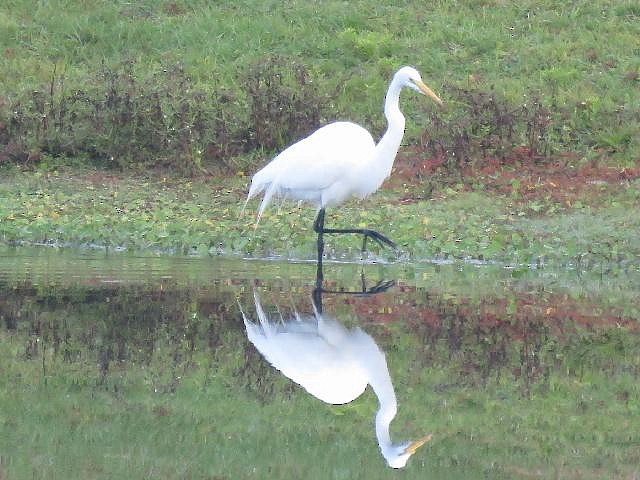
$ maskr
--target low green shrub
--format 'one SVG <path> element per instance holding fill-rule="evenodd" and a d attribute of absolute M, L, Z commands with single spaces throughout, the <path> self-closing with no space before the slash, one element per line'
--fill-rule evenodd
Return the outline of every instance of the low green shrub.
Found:
<path fill-rule="evenodd" d="M 192 175 L 209 169 L 230 170 L 232 157 L 258 149 L 273 150 L 279 148 L 319 126 L 324 105 L 323 97 L 316 94 L 305 68 L 298 64 L 286 68 L 282 59 L 270 57 L 250 67 L 244 75 L 246 90 L 211 92 L 198 85 L 180 65 L 160 69 L 147 76 L 136 73 L 136 66 L 132 61 L 112 68 L 104 64 L 84 89 L 66 89 L 64 75 L 53 75 L 49 86 L 0 105 L 0 164 L 7 162 L 23 165 L 38 163 L 44 157 L 79 157 L 92 164 L 109 168 L 149 168 L 172 169 L 181 174 Z"/>

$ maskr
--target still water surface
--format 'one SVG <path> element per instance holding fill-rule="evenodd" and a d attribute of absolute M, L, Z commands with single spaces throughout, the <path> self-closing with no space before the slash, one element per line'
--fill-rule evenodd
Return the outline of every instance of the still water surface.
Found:
<path fill-rule="evenodd" d="M 58 413 L 45 413 L 35 422 L 25 410 L 8 408 L 0 418 L 0 479 L 5 471 L 9 478 L 107 478 L 124 474 L 137 478 L 293 478 L 304 473 L 311 478 L 385 478 L 404 465 L 410 478 L 603 478 L 634 478 L 640 458 L 638 380 L 640 373 L 640 277 L 623 271 L 551 271 L 462 264 L 379 265 L 325 264 L 321 291 L 316 264 L 216 258 L 140 257 L 32 249 L 0 250 L 0 327 L 3 397 L 5 403 L 32 392 L 35 413 L 44 401 L 57 405 Z M 105 407 L 106 422 L 83 412 L 82 395 L 89 395 L 98 410 Z M 128 431 L 132 404 L 142 411 L 133 421 L 142 432 Z M 409 441 L 430 440 L 419 448 Z M 84 438 L 73 436 L 81 424 Z"/>

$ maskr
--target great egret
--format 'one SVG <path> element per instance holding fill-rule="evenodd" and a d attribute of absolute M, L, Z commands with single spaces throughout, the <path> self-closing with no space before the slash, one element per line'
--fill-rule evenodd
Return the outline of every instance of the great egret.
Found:
<path fill-rule="evenodd" d="M 245 206 L 252 197 L 265 192 L 258 211 L 256 226 L 273 197 L 309 202 L 319 208 L 313 229 L 318 235 L 318 252 L 321 257 L 324 246 L 323 233 L 354 233 L 363 235 L 363 251 L 366 246 L 366 239 L 370 238 L 380 244 L 395 247 L 393 242 L 378 232 L 368 229 L 329 229 L 324 227 L 325 208 L 339 205 L 351 196 L 364 198 L 378 189 L 390 173 L 404 133 L 405 119 L 399 108 L 399 98 L 402 88 L 407 87 L 427 95 L 441 106 L 443 101 L 422 81 L 419 71 L 406 65 L 396 72 L 387 91 L 384 112 L 389 126 L 376 146 L 370 133 L 359 125 L 349 122 L 336 122 L 327 125 L 287 148 L 253 176 Z"/>
<path fill-rule="evenodd" d="M 401 468 L 405 466 L 409 458 L 420 447 L 432 438 L 430 434 L 416 441 L 393 445 L 390 438 L 389 427 L 397 412 L 397 402 L 384 354 L 369 335 L 359 328 L 348 330 L 335 319 L 319 313 L 315 307 L 313 316 L 302 316 L 296 313 L 294 318 L 284 322 L 280 316 L 275 322 L 269 321 L 254 290 L 254 298 L 259 324 L 251 322 L 240 307 L 248 338 L 263 356 L 276 368 L 286 376 L 303 387 L 312 395 L 329 404 L 343 404 L 351 402 L 361 395 L 369 383 L 378 397 L 379 407 L 375 419 L 375 429 L 380 451 L 391 468 Z"/>

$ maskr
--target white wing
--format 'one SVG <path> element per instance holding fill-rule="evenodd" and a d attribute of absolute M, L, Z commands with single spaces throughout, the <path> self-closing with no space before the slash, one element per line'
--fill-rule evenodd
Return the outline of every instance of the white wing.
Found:
<path fill-rule="evenodd" d="M 245 326 L 248 338 L 258 350 L 272 365 L 286 376 L 301 386 L 318 399 L 331 404 L 342 404 L 350 402 L 362 394 L 368 383 L 366 372 L 359 363 L 357 358 L 353 358 L 347 345 L 333 345 L 318 334 L 316 321 L 288 322 L 277 324 L 261 321 L 260 325 L 253 324 L 245 318 Z"/>
<path fill-rule="evenodd" d="M 321 128 L 309 136 L 290 146 L 254 175 L 246 201 L 265 190 L 265 194 L 259 210 L 258 220 L 274 195 L 292 199 L 309 201 L 319 204 L 322 191 L 330 187 L 353 171 L 372 156 L 375 148 L 374 140 L 367 130 L 353 123 L 347 122 L 336 122 Z"/>

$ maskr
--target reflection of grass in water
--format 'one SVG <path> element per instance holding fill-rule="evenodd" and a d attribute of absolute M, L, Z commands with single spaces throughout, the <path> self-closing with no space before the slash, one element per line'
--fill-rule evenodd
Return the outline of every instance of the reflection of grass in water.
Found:
<path fill-rule="evenodd" d="M 149 371 L 133 365 L 110 373 L 108 380 L 96 385 L 94 366 L 51 362 L 45 385 L 39 360 L 16 362 L 17 339 L 4 335 L 2 346 L 2 429 L 0 440 L 7 478 L 114 478 L 202 478 L 242 478 L 249 477 L 292 478 L 304 474 L 312 478 L 342 478 L 382 478 L 389 475 L 377 450 L 371 421 L 376 408 L 374 396 L 370 393 L 347 407 L 328 407 L 298 389 L 288 395 L 286 381 L 275 378 L 276 388 L 266 403 L 259 402 L 229 375 L 207 369 L 208 357 L 201 354 L 175 391 L 155 393 L 149 388 Z M 586 368 L 582 378 L 555 373 L 550 377 L 548 390 L 535 392 L 524 400 L 507 378 L 478 387 L 451 384 L 451 373 L 439 367 L 409 372 L 393 371 L 401 409 L 392 431 L 407 437 L 430 430 L 436 438 L 413 458 L 406 472 L 409 478 L 424 478 L 424 474 L 448 474 L 448 478 L 482 478 L 486 473 L 493 478 L 511 478 L 539 471 L 544 478 L 557 472 L 563 477 L 597 478 L 603 474 L 614 477 L 632 473 L 638 460 L 638 431 L 631 424 L 639 412 L 637 380 L 629 373 L 612 376 Z M 398 355 L 389 354 L 393 366 Z"/>
<path fill-rule="evenodd" d="M 442 443 L 431 445 L 441 464 L 475 461 L 486 470 L 493 461 L 506 473 L 540 472 L 539 476 L 547 479 L 557 473 L 562 478 L 597 478 L 603 475 L 611 477 L 623 476 L 632 472 L 637 462 L 637 430 L 633 430 L 630 422 L 638 407 L 637 403 L 630 406 L 618 398 L 617 391 L 638 392 L 631 374 L 613 381 L 604 374 L 588 374 L 588 381 L 578 382 L 573 378 L 554 375 L 550 378 L 551 386 L 549 391 L 534 394 L 530 400 L 524 402 L 510 387 L 507 381 L 487 389 L 470 388 L 461 390 L 456 388 L 449 389 L 446 406 L 441 401 L 434 413 L 434 421 L 441 429 Z M 451 458 L 447 458 L 445 453 L 449 448 L 453 450 Z M 465 454 L 462 445 L 469 450 Z"/>
<path fill-rule="evenodd" d="M 161 290 L 157 286 L 95 287 L 61 287 L 49 289 L 3 289 L 3 318 L 22 312 L 13 330 L 3 329 L 0 339 L 0 450 L 3 456 L 2 469 L 8 478 L 354 478 L 385 478 L 391 475 L 378 451 L 372 426 L 377 401 L 370 392 L 348 406 L 330 407 L 307 395 L 252 354 L 232 306 L 235 286 L 222 284 L 209 291 L 182 289 L 166 282 Z M 453 332 L 415 323 L 365 324 L 387 355 L 399 402 L 399 415 L 391 425 L 394 438 L 411 438 L 432 431 L 435 439 L 414 456 L 405 473 L 408 478 L 525 478 L 529 475 L 586 478 L 629 476 L 638 462 L 638 429 L 632 425 L 640 410 L 638 384 L 640 340 L 637 334 L 614 328 L 597 332 L 585 328 L 567 337 L 539 336 L 531 341 L 539 346 L 527 349 L 532 367 L 536 359 L 547 377 L 535 379 L 523 390 L 524 379 L 511 370 L 521 365 L 522 340 L 506 343 L 505 364 L 485 372 L 483 367 L 500 338 L 477 338 L 479 318 L 457 318 Z M 431 307 L 446 305 L 456 281 L 429 300 Z M 428 302 L 424 290 L 400 295 L 408 302 Z"/>

